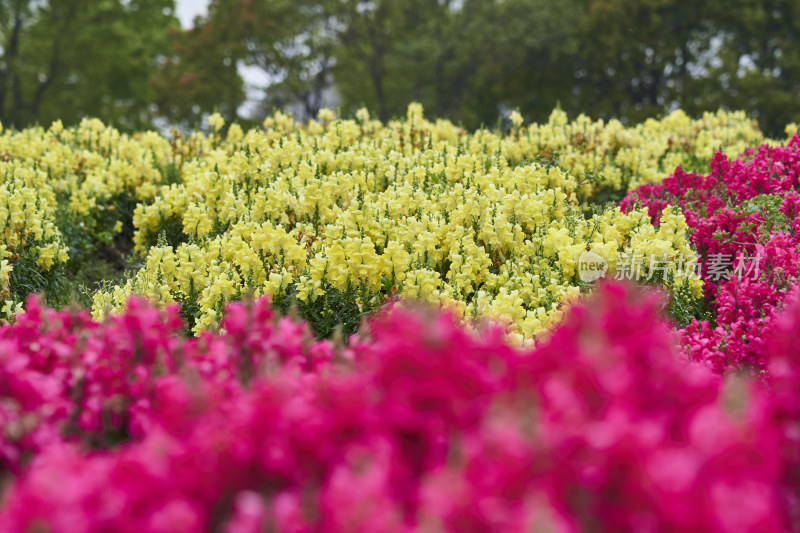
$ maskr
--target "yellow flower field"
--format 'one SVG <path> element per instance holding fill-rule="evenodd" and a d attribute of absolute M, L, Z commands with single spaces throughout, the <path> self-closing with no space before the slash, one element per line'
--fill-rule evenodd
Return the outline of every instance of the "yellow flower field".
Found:
<path fill-rule="evenodd" d="M 168 137 L 150 131 L 127 136 L 92 119 L 66 130 L 57 122 L 48 129 L 6 130 L 0 136 L 0 279 L 6 318 L 17 309 L 25 292 L 15 285 L 15 271 L 25 250 L 27 270 L 47 281 L 49 273 L 71 260 L 66 231 L 106 243 L 132 222 L 132 246 L 141 257 L 140 267 L 118 285 L 106 285 L 92 294 L 93 314 L 98 318 L 123 308 L 130 294 L 146 295 L 159 303 L 182 302 L 195 332 L 217 326 L 225 302 L 249 295 L 271 294 L 276 302 L 295 303 L 302 315 L 328 333 L 345 310 L 356 318 L 392 296 L 447 305 L 469 318 L 491 318 L 506 323 L 509 333 L 521 340 L 533 338 L 560 317 L 564 305 L 589 286 L 578 279 L 577 260 L 582 251 L 593 251 L 607 259 L 613 276 L 620 256 L 697 258 L 687 242 L 685 221 L 679 211 L 666 213 L 655 228 L 644 210 L 625 214 L 605 202 L 642 183 L 658 181 L 679 165 L 702 170 L 717 149 L 732 156 L 764 140 L 756 125 L 741 113 L 718 112 L 694 121 L 680 111 L 632 127 L 580 117 L 570 122 L 562 111 L 554 111 L 547 123 L 526 125 L 513 113 L 508 130 L 467 132 L 447 121 L 425 119 L 421 106 L 412 103 L 405 119 L 381 124 L 361 109 L 351 121 L 324 109 L 317 120 L 301 123 L 280 112 L 268 117 L 261 128 L 248 131 L 212 115 L 210 133 L 174 134 Z M 673 269 L 656 280 L 699 297 L 701 283 Z M 126 216 L 120 202 L 132 207 Z"/>

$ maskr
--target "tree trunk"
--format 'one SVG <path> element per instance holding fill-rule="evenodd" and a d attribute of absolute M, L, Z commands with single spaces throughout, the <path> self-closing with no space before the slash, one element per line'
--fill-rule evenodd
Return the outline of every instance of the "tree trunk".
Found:
<path fill-rule="evenodd" d="M 14 22 L 4 54 L 6 66 L 3 70 L 0 70 L 0 120 L 5 121 L 11 121 L 13 116 L 11 112 L 6 113 L 6 102 L 13 63 L 14 63 L 18 54 L 19 44 L 19 37 L 22 27 L 22 17 L 20 13 L 16 13 L 14 17 Z"/>

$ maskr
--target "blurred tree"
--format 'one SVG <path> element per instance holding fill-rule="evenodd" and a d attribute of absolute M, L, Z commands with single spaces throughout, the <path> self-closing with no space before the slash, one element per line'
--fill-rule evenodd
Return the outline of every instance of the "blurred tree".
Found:
<path fill-rule="evenodd" d="M 253 88 L 263 90 L 263 100 L 258 104 L 265 114 L 273 108 L 299 107 L 305 116 L 315 116 L 332 84 L 331 71 L 334 61 L 332 54 L 335 33 L 331 26 L 336 21 L 328 15 L 325 2 L 302 0 L 211 0 L 207 16 L 196 19 L 194 29 L 172 33 L 173 53 L 150 80 L 158 93 L 157 104 L 160 111 L 172 121 L 188 125 L 199 120 L 203 114 L 218 110 L 229 120 L 238 118 L 238 110 L 247 97 L 241 74 L 243 68 L 259 68 L 269 82 L 267 87 Z"/>
<path fill-rule="evenodd" d="M 391 93 L 396 90 L 402 90 L 394 85 L 411 81 L 398 71 L 393 52 L 409 42 L 412 36 L 404 32 L 408 25 L 408 16 L 417 6 L 425 10 L 425 2 L 396 0 L 378 0 L 371 2 L 363 2 L 356 0 L 334 0 L 327 3 L 327 15 L 335 17 L 337 32 L 336 63 L 334 75 L 337 90 L 346 109 L 365 105 L 375 111 L 380 119 L 385 120 L 391 115 L 397 115 L 401 110 L 394 108 Z M 424 71 L 421 67 L 411 79 L 424 76 Z M 407 93 L 409 100 L 414 98 L 413 93 Z M 430 2 L 432 6 L 438 2 Z"/>
<path fill-rule="evenodd" d="M 187 30 L 176 28 L 170 29 L 169 36 L 171 50 L 152 74 L 149 81 L 156 94 L 154 101 L 159 113 L 171 123 L 189 128 L 195 127 L 204 114 L 219 111 L 229 122 L 238 118 L 238 110 L 246 97 L 244 84 L 238 69 L 246 51 L 241 32 L 230 20 L 229 2 L 214 0 L 209 4 L 208 16 L 195 18 L 194 27 Z"/>
<path fill-rule="evenodd" d="M 148 127 L 155 115 L 152 102 L 155 95 L 147 81 L 153 67 L 167 49 L 167 29 L 178 25 L 174 13 L 174 0 L 3 0 L 0 5 L 0 119 L 6 124 L 19 127 L 36 122 L 46 124 L 56 119 L 72 124 L 84 116 L 94 116 L 126 129 Z"/>
<path fill-rule="evenodd" d="M 696 89 L 693 76 L 702 75 L 701 64 L 708 54 L 715 35 L 712 23 L 722 5 L 720 1 L 700 2 L 679 0 L 585 0 L 577 11 L 578 17 L 580 50 L 572 62 L 574 79 L 571 96 L 563 100 L 566 109 L 573 112 L 586 112 L 596 116 L 636 121 L 659 114 L 680 103 L 684 95 Z"/>
<path fill-rule="evenodd" d="M 704 2 L 684 0 L 584 0 L 579 18 L 581 51 L 575 56 L 572 96 L 561 101 L 572 113 L 585 112 L 600 117 L 637 121 L 680 107 L 692 114 L 719 108 L 741 109 L 758 119 L 763 131 L 774 136 L 782 135 L 785 124 L 800 119 L 800 5 L 797 0 L 712 0 Z"/>
<path fill-rule="evenodd" d="M 246 65 L 261 69 L 269 80 L 262 106 L 265 110 L 298 106 L 304 116 L 316 116 L 332 86 L 333 50 L 336 34 L 334 28 L 336 19 L 328 14 L 326 2 L 303 0 L 277 0 L 254 2 L 240 0 L 235 10 L 247 50 Z"/>
<path fill-rule="evenodd" d="M 432 115 L 451 118 L 470 128 L 494 122 L 502 108 L 520 106 L 529 113 L 544 117 L 549 113 L 570 76 L 563 61 L 565 53 L 576 47 L 567 10 L 572 0 L 555 1 L 551 0 L 377 0 L 370 3 L 342 0 L 331 4 L 331 14 L 338 17 L 339 45 L 335 50 L 335 85 L 345 109 L 350 110 L 362 105 L 375 109 L 381 118 L 402 114 L 410 100 L 419 100 Z"/>
<path fill-rule="evenodd" d="M 716 36 L 718 44 L 717 61 L 709 61 L 703 86 L 684 99 L 687 108 L 695 112 L 721 106 L 734 109 L 743 109 L 758 120 L 762 130 L 774 136 L 782 135 L 786 123 L 800 121 L 800 0 L 729 0 L 715 23 Z"/>
<path fill-rule="evenodd" d="M 454 12 L 454 24 L 458 36 L 448 57 L 459 57 L 460 71 L 457 75 L 456 92 L 443 100 L 457 103 L 459 107 L 444 111 L 448 116 L 456 117 L 470 128 L 483 124 L 492 125 L 501 114 L 517 107 L 532 120 L 545 120 L 560 100 L 568 99 L 570 95 L 573 64 L 578 53 L 577 33 L 573 17 L 576 2 L 572 0 L 465 0 L 461 9 Z M 447 68 L 448 60 L 440 62 Z"/>
<path fill-rule="evenodd" d="M 252 92 L 243 82 L 243 68 L 259 69 L 268 83 L 260 89 L 259 112 L 288 108 L 308 117 L 316 115 L 320 107 L 337 101 L 345 114 L 365 105 L 383 120 L 403 114 L 409 101 L 421 101 L 430 115 L 449 118 L 471 129 L 494 121 L 515 107 L 532 120 L 543 120 L 558 103 L 570 113 L 635 122 L 680 106 L 692 114 L 720 107 L 747 110 L 769 135 L 780 135 L 785 123 L 800 119 L 800 0 L 419 0 L 211 0 L 207 16 L 198 18 L 193 29 L 181 30 L 173 14 L 175 0 L 0 0 L 0 120 L 15 127 L 59 118 L 69 123 L 91 114 L 128 130 L 148 126 L 158 117 L 190 128 L 215 109 L 233 121 Z"/>

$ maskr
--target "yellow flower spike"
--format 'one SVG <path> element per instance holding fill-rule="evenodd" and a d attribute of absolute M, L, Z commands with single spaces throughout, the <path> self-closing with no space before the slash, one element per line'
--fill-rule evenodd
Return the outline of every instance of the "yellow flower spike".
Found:
<path fill-rule="evenodd" d="M 367 109 L 363 107 L 356 111 L 355 115 L 358 121 L 359 119 L 359 121 L 364 124 L 370 121 L 370 115 L 368 110 Z"/>
<path fill-rule="evenodd" d="M 212 128 L 212 131 L 216 132 L 220 131 L 223 127 L 225 123 L 224 119 L 220 114 L 216 112 L 209 116 L 208 121 L 209 126 Z"/>

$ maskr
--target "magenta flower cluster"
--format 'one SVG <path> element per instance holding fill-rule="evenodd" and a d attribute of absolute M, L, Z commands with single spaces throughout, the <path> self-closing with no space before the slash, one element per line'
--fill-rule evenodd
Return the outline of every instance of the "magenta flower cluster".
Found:
<path fill-rule="evenodd" d="M 765 145 L 732 161 L 719 152 L 711 162 L 709 174 L 704 176 L 678 169 L 661 184 L 642 186 L 630 193 L 621 203 L 624 211 L 640 204 L 647 207 L 655 223 L 664 208 L 670 205 L 680 206 L 691 229 L 691 240 L 701 259 L 706 296 L 716 314 L 715 322 L 695 320 L 682 331 L 682 341 L 692 360 L 704 362 L 718 372 L 743 369 L 755 374 L 765 373 L 769 364 L 766 340 L 774 326 L 774 319 L 790 291 L 797 283 L 800 237 L 800 137 L 796 134 L 786 146 L 772 147 Z M 747 274 L 733 271 L 728 278 L 714 268 L 715 260 L 750 257 Z"/>
<path fill-rule="evenodd" d="M 267 301 L 229 305 L 225 324 L 227 335 L 205 334 L 198 338 L 184 339 L 179 335 L 183 326 L 177 305 L 161 312 L 143 300 L 131 299 L 128 311 L 102 324 L 91 321 L 87 312 L 59 312 L 41 307 L 35 297 L 30 296 L 24 313 L 12 325 L 0 327 L 0 427 L 4 428 L 0 441 L 0 472 L 19 473 L 30 457 L 52 444 L 65 441 L 79 443 L 86 448 L 101 449 L 144 436 L 153 424 L 152 415 L 161 385 L 178 376 L 214 388 L 215 393 L 231 395 L 266 363 L 265 354 L 269 354 L 275 364 L 314 369 L 316 364 L 331 357 L 331 344 L 326 341 L 311 343 L 312 337 L 305 326 L 287 319 L 275 319 Z"/>
<path fill-rule="evenodd" d="M 787 531 L 797 528 L 800 427 L 800 302 L 796 293 L 774 320 L 769 340 L 770 381 L 718 375 L 705 366 L 687 362 L 660 311 L 659 296 L 613 282 L 598 286 L 591 301 L 576 305 L 546 341 L 526 352 L 509 346 L 498 329 L 469 333 L 450 315 L 390 308 L 373 317 L 365 333 L 344 345 L 313 339 L 304 324 L 274 317 L 266 300 L 229 304 L 222 332 L 188 340 L 177 334 L 180 324 L 176 308 L 162 312 L 133 300 L 125 313 L 99 325 L 83 315 L 45 310 L 32 301 L 15 325 L 0 327 L 0 476 L 9 481 L 0 499 L 0 532 L 224 532 L 559 531 Z"/>

